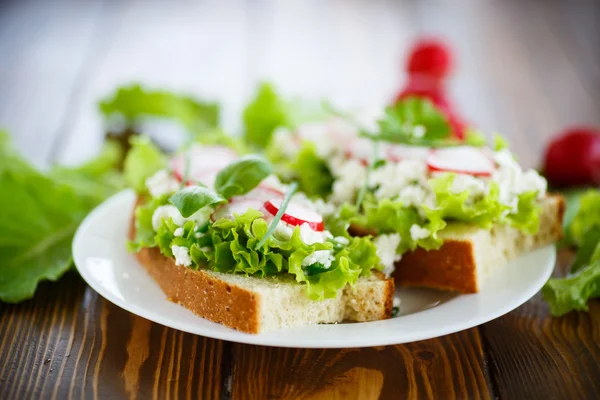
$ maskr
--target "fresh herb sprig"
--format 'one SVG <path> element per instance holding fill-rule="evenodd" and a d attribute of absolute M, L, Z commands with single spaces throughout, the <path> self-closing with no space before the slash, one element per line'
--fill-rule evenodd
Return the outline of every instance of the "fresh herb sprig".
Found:
<path fill-rule="evenodd" d="M 275 230 L 282 217 L 285 212 L 292 197 L 296 191 L 298 187 L 297 182 L 292 182 L 289 186 L 287 191 L 277 213 L 271 222 L 267 231 L 263 237 L 256 246 L 255 249 L 260 249 L 264 245 Z"/>
<path fill-rule="evenodd" d="M 169 201 L 177 208 L 184 217 L 189 217 L 202 208 L 209 206 L 213 206 L 224 204 L 232 197 L 245 194 L 257 187 L 259 183 L 267 177 L 272 174 L 272 167 L 264 158 L 254 155 L 250 155 L 241 158 L 223 168 L 217 175 L 215 183 L 214 190 L 204 187 L 196 186 L 186 187 L 180 190 L 170 197 Z"/>

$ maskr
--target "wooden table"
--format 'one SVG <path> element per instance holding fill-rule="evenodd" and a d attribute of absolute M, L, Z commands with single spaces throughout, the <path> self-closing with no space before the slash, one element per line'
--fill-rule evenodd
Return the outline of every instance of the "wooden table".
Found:
<path fill-rule="evenodd" d="M 290 3 L 264 1 L 180 3 L 108 2 L 11 2 L 0 5 L 0 124 L 12 131 L 17 147 L 38 166 L 53 162 L 78 162 L 94 153 L 102 139 L 102 125 L 94 103 L 118 84 L 136 80 L 155 86 L 179 89 L 224 101 L 227 126 L 236 129 L 235 117 L 261 77 L 271 79 L 286 93 L 325 97 L 346 106 L 385 102 L 402 83 L 401 60 L 411 38 L 423 32 L 444 34 L 455 45 L 460 63 L 452 88 L 456 103 L 470 119 L 488 132 L 503 131 L 526 166 L 538 165 L 545 141 L 562 128 L 575 123 L 600 124 L 600 8 L 597 2 L 472 2 L 438 5 L 429 2 L 339 1 Z M 479 327 L 443 337 L 405 345 L 345 350 L 311 350 L 272 348 L 237 344 L 186 334 L 139 318 L 102 299 L 72 271 L 58 282 L 42 284 L 33 300 L 17 305 L 0 304 L 0 399 L 44 398 L 312 398 L 413 398 L 591 399 L 600 397 L 600 302 L 592 301 L 589 314 L 575 313 L 553 320 L 539 295 L 511 313 Z M 557 275 L 564 274 L 571 255 L 560 251 Z"/>

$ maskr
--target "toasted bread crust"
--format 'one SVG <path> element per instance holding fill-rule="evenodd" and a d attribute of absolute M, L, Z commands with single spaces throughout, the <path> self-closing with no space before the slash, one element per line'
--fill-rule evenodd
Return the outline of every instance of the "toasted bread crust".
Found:
<path fill-rule="evenodd" d="M 138 260 L 159 285 L 170 301 L 181 305 L 203 318 L 216 322 L 237 330 L 250 333 L 258 333 L 260 329 L 260 322 L 259 313 L 260 307 L 259 300 L 253 293 L 242 288 L 217 279 L 213 275 L 201 270 L 193 270 L 176 266 L 174 260 L 164 256 L 158 248 L 143 248 L 136 255 Z M 135 228 L 132 222 L 130 230 L 130 238 L 134 237 Z"/>
<path fill-rule="evenodd" d="M 396 283 L 402 286 L 411 286 L 424 287 L 455 291 L 462 293 L 475 293 L 479 291 L 478 277 L 477 244 L 474 240 L 459 240 L 452 238 L 447 238 L 440 249 L 428 251 L 420 249 L 404 254 L 402 258 L 396 265 L 394 276 Z M 515 236 L 510 255 L 506 257 L 506 261 L 521 253 L 545 246 L 562 238 L 562 222 L 565 210 L 564 197 L 557 195 L 548 196 L 548 201 L 552 204 L 548 209 L 543 211 L 541 218 L 541 224 L 548 224 L 539 233 L 529 237 L 513 228 L 496 226 L 489 231 L 490 236 L 504 236 L 509 229 Z"/>

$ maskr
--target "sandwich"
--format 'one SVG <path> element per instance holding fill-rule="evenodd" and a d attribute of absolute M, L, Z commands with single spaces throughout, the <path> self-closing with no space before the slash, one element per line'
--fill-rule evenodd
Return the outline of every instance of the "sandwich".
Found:
<path fill-rule="evenodd" d="M 378 115 L 373 113 L 349 115 L 338 113 L 323 121 L 276 130 L 266 152 L 276 164 L 280 178 L 297 180 L 307 195 L 320 198 L 336 206 L 323 216 L 331 225 L 340 228 L 335 235 L 345 230 L 355 236 L 372 236 L 382 255 L 385 276 L 393 276 L 399 285 L 425 287 L 467 293 L 479 292 L 488 276 L 517 256 L 560 240 L 564 201 L 562 197 L 548 193 L 546 180 L 533 169 L 525 169 L 520 166 L 502 138 L 496 137 L 492 145 L 487 144 L 484 136 L 471 130 L 463 140 L 453 136 L 451 125 L 443 114 L 427 99 L 409 98 L 387 108 Z"/>
<path fill-rule="evenodd" d="M 246 333 L 258 333 L 270 330 L 316 324 L 379 320 L 391 317 L 393 305 L 394 281 L 384 275 L 380 252 L 370 236 L 352 237 L 348 234 L 333 235 L 322 215 L 322 210 L 330 206 L 322 201 L 312 201 L 297 190 L 294 182 L 284 186 L 273 174 L 271 166 L 264 158 L 253 155 L 241 155 L 230 147 L 217 144 L 193 144 L 169 159 L 143 137 L 135 140 L 125 163 L 125 172 L 139 196 L 132 216 L 128 247 L 170 300 L 183 306 L 201 317 Z"/>

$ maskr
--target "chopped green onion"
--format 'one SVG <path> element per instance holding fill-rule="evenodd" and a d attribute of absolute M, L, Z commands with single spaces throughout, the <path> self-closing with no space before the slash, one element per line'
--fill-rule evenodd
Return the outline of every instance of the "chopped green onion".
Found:
<path fill-rule="evenodd" d="M 273 233 L 281 219 L 287 208 L 290 201 L 298 186 L 297 182 L 292 182 L 289 187 L 280 206 L 278 211 L 273 219 L 270 224 L 268 229 L 266 233 L 256 246 L 255 249 L 257 250 L 262 247 Z"/>

